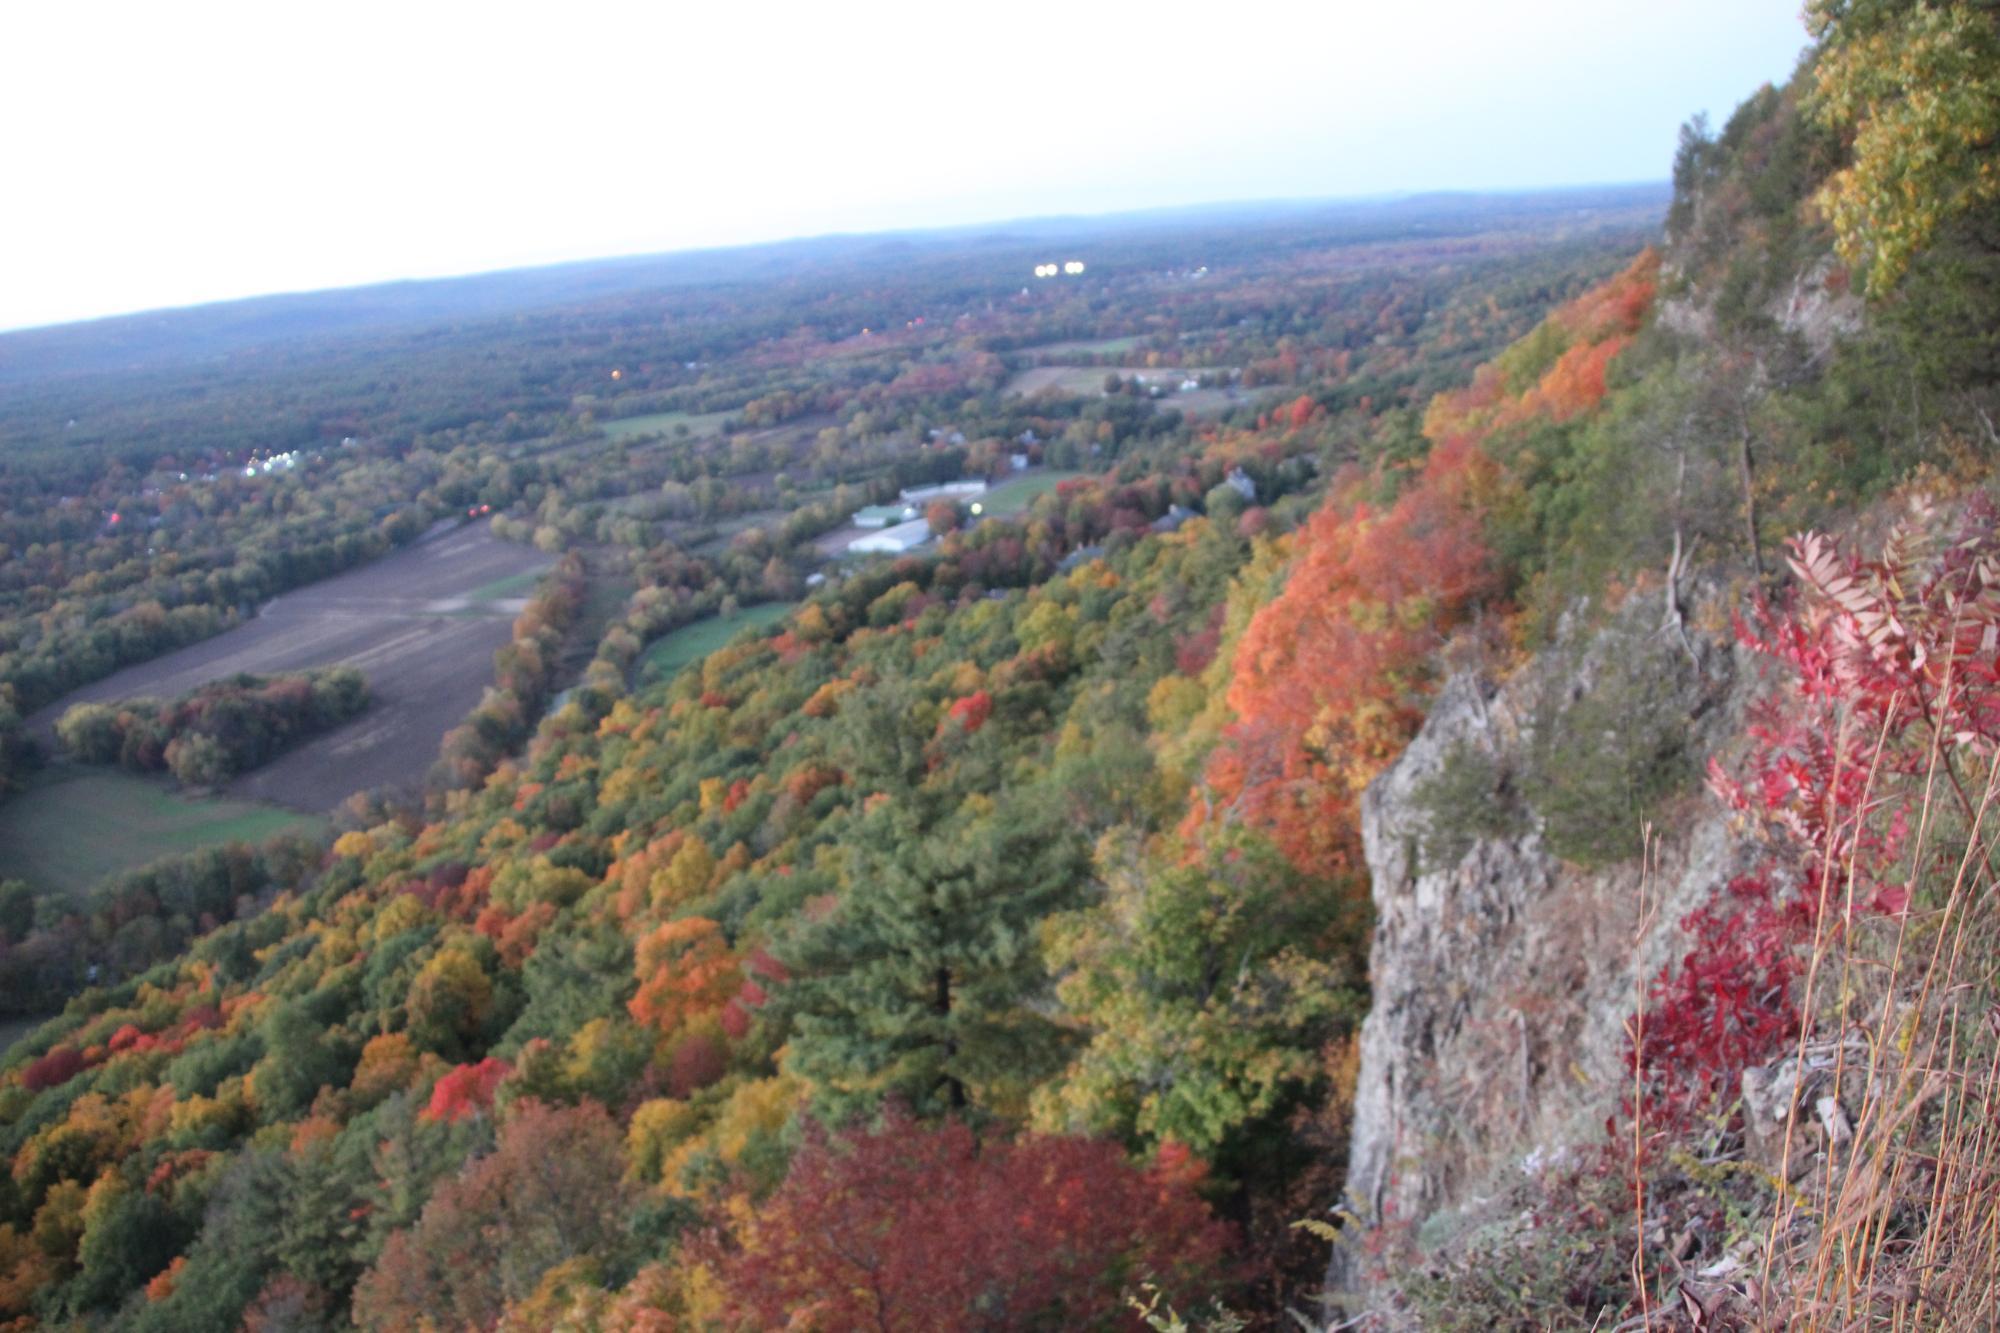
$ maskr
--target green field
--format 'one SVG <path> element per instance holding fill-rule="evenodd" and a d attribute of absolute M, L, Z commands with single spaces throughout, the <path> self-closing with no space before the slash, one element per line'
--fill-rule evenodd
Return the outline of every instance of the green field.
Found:
<path fill-rule="evenodd" d="M 4 1060 L 7 1051 L 55 1015 L 43 1015 L 0 1018 L 0 1060 Z"/>
<path fill-rule="evenodd" d="M 0 804 L 0 878 L 22 878 L 39 889 L 79 892 L 108 876 L 168 855 L 231 841 L 260 841 L 284 832 L 314 833 L 325 827 L 322 819 L 272 807 L 222 798 L 196 798 L 180 795 L 165 783 L 115 771 L 64 768 L 47 773 L 25 791 Z"/>
<path fill-rule="evenodd" d="M 469 602 L 483 602 L 530 596 L 543 571 L 525 571 L 520 573 L 495 580 L 465 594 L 465 600 Z"/>
<path fill-rule="evenodd" d="M 1051 492 L 1063 481 L 1084 475 L 1080 471 L 1042 470 L 1020 478 L 1003 483 L 978 498 L 984 513 L 997 516 L 1012 516 L 1025 510 L 1041 495 Z"/>
<path fill-rule="evenodd" d="M 1147 341 L 1145 334 L 1098 340 L 1074 340 L 1041 345 L 1022 349 L 1023 352 L 1042 355 L 1099 354 L 1115 354 L 1127 352 Z"/>
<path fill-rule="evenodd" d="M 694 438 L 718 435 L 724 423 L 734 412 L 720 412 L 697 414 L 676 411 L 609 420 L 600 423 L 607 437 L 617 441 L 652 435 L 671 435 L 677 426 L 686 425 Z"/>
<path fill-rule="evenodd" d="M 639 680 L 646 681 L 664 679 L 722 647 L 746 628 L 768 628 L 784 618 L 799 603 L 791 602 L 761 603 L 741 610 L 731 617 L 713 616 L 672 631 L 654 643 L 639 660 Z"/>

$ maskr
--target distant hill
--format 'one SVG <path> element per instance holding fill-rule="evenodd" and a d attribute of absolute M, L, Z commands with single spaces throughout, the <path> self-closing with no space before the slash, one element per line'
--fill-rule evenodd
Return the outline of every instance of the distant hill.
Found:
<path fill-rule="evenodd" d="M 1496 218 L 1540 226 L 1568 211 L 1590 215 L 1663 213 L 1671 196 L 1665 182 L 1506 194 L 1432 193 L 1379 199 L 1244 201 L 1088 217 L 1041 217 L 949 228 L 807 238 L 764 244 L 577 262 L 448 278 L 402 281 L 323 291 L 279 294 L 0 333 L 0 388 L 114 371 L 146 371 L 227 359 L 267 350 L 592 303 L 646 292 L 850 272 L 926 254 L 949 255 L 952 263 L 1009 256 L 1027 249 L 1136 233 L 1201 235 L 1222 227 L 1268 239 L 1289 229 L 1308 230 L 1321 245 L 1331 237 L 1351 243 L 1429 232 L 1441 235 L 1493 229 Z"/>

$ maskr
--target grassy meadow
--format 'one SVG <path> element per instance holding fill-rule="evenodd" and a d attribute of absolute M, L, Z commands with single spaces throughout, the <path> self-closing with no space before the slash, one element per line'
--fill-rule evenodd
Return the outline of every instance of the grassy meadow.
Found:
<path fill-rule="evenodd" d="M 41 776 L 26 790 L 0 804 L 0 878 L 22 878 L 39 889 L 79 893 L 104 878 L 165 856 L 232 841 L 257 842 L 285 832 L 315 832 L 324 825 L 319 818 L 245 801 L 184 796 L 164 782 L 115 771 L 60 768 Z"/>
<path fill-rule="evenodd" d="M 745 628 L 767 628 L 779 622 L 795 608 L 797 602 L 771 602 L 740 609 L 734 616 L 713 616 L 682 627 L 663 636 L 650 647 L 640 659 L 638 676 L 642 680 L 655 680 L 669 677 L 725 645 Z"/>

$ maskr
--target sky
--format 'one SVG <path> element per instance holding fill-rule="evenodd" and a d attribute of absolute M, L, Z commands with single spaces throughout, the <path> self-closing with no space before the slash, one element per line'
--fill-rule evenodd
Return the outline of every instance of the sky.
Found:
<path fill-rule="evenodd" d="M 1806 43 L 1796 0 L 1248 0 L 1227 4 L 842 0 L 618 4 L 347 0 L 343 3 L 51 2 L 0 5 L 0 330 L 257 294 L 791 237 L 1232 200 L 1526 188 L 1664 179 L 1680 123 L 1703 110 L 1718 124 L 1760 83 L 1783 81 Z"/>

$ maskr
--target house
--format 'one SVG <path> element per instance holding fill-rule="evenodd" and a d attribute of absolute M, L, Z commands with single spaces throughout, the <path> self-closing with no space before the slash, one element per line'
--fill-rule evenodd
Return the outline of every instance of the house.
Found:
<path fill-rule="evenodd" d="M 848 552 L 855 554 L 883 553 L 890 554 L 902 554 L 921 546 L 930 541 L 932 537 L 928 522 L 922 519 L 897 524 L 855 539 L 847 547 Z"/>
<path fill-rule="evenodd" d="M 1030 466 L 1030 456 L 1024 452 L 1016 452 L 1009 455 L 1009 465 L 1011 470 L 1017 472 L 1024 471 Z"/>
<path fill-rule="evenodd" d="M 1153 520 L 1149 527 L 1153 533 L 1170 533 L 1178 530 L 1188 519 L 1194 517 L 1193 512 L 1178 504 L 1171 504 L 1168 512 Z"/>
<path fill-rule="evenodd" d="M 1239 493 L 1246 502 L 1255 503 L 1257 496 L 1256 483 L 1239 467 L 1231 467 L 1223 482 Z"/>

